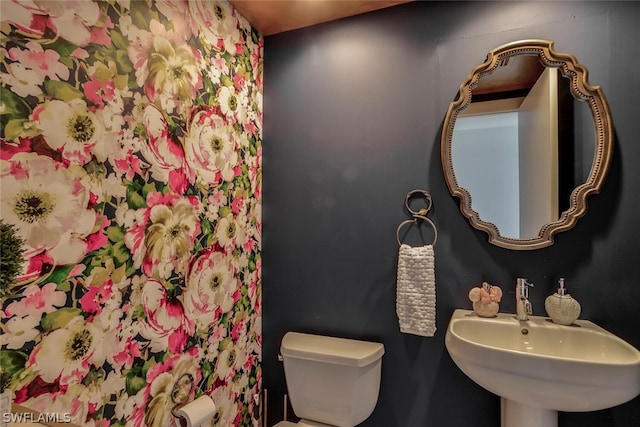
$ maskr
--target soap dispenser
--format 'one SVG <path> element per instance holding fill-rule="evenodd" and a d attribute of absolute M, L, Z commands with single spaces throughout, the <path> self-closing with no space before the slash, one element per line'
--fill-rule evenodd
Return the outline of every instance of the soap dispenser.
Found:
<path fill-rule="evenodd" d="M 557 293 L 548 296 L 545 301 L 545 308 L 547 313 L 554 323 L 565 325 L 571 325 L 579 317 L 581 309 L 580 304 L 566 292 L 566 288 L 564 286 L 564 278 L 560 278 Z"/>

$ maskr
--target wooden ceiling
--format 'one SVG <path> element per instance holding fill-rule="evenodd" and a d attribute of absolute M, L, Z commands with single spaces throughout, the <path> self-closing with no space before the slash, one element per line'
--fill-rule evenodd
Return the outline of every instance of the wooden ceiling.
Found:
<path fill-rule="evenodd" d="M 238 10 L 251 24 L 257 30 L 264 36 L 267 36 L 359 14 L 409 2 L 413 0 L 229 0 L 230 4 Z"/>

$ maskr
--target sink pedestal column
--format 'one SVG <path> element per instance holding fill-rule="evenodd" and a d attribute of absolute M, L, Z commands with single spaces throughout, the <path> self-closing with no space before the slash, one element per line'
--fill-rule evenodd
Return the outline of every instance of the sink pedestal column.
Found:
<path fill-rule="evenodd" d="M 557 411 L 544 409 L 530 406 L 501 397 L 501 427 L 558 427 Z"/>

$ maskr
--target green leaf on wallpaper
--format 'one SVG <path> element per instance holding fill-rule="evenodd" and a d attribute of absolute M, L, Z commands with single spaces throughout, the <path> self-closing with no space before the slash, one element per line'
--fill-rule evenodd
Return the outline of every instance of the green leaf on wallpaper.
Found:
<path fill-rule="evenodd" d="M 125 264 L 130 258 L 130 254 L 128 250 L 125 245 L 124 240 L 116 242 L 113 246 L 113 258 L 117 267 L 119 267 Z"/>
<path fill-rule="evenodd" d="M 46 331 L 49 331 L 62 328 L 66 326 L 73 318 L 81 314 L 80 308 L 64 307 L 52 312 L 47 314 L 42 318 L 41 323 L 42 328 Z"/>
<path fill-rule="evenodd" d="M 132 19 L 132 23 L 134 27 L 141 29 L 149 29 L 149 23 L 153 20 L 160 21 L 159 17 L 157 12 L 149 9 L 149 7 L 145 1 L 134 1 L 129 3 L 130 13 Z"/>
<path fill-rule="evenodd" d="M 218 377 L 215 371 L 215 365 L 210 362 L 204 362 L 201 368 L 202 378 L 207 379 L 204 388 L 205 390 L 210 389 L 214 382 Z"/>
<path fill-rule="evenodd" d="M 259 42 L 260 36 L 258 32 L 254 29 L 252 27 L 251 32 L 251 38 L 254 44 L 258 44 Z"/>
<path fill-rule="evenodd" d="M 109 240 L 109 241 L 114 242 L 118 242 L 123 240 L 124 238 L 124 231 L 122 227 L 116 226 L 111 226 L 106 229 L 106 233 Z"/>
<path fill-rule="evenodd" d="M 205 93 L 215 93 L 217 92 L 215 86 L 212 81 L 208 78 L 204 78 L 203 81 L 204 85 L 204 89 Z"/>
<path fill-rule="evenodd" d="M 248 265 L 247 267 L 250 272 L 254 272 L 257 268 L 255 260 L 253 256 L 251 256 L 248 261 Z"/>
<path fill-rule="evenodd" d="M 52 80 L 46 80 L 44 83 L 45 90 L 49 96 L 66 102 L 70 101 L 74 99 L 78 99 L 83 97 L 83 93 L 79 90 L 73 86 L 65 82 Z"/>
<path fill-rule="evenodd" d="M 143 305 L 139 305 L 137 306 L 136 306 L 132 314 L 132 319 L 142 320 L 146 319 L 146 312 L 144 311 L 144 307 L 141 306 Z M 129 274 L 127 275 L 131 275 L 133 274 Z"/>
<path fill-rule="evenodd" d="M 29 130 L 24 126 L 32 122 L 28 119 L 18 118 L 16 119 L 11 119 L 4 123 L 3 123 L 5 135 L 5 139 L 13 141 L 17 141 L 20 137 L 24 137 L 35 136 L 37 131 L 33 130 Z"/>
<path fill-rule="evenodd" d="M 249 146 L 249 152 L 252 156 L 256 156 L 257 155 L 257 151 L 256 140 L 254 137 L 251 137 L 249 141 L 250 141 Z"/>
<path fill-rule="evenodd" d="M 146 379 L 141 377 L 135 376 L 131 376 L 127 375 L 126 380 L 126 388 L 128 396 L 132 396 L 138 393 L 141 389 L 145 387 L 146 383 Z"/>
<path fill-rule="evenodd" d="M 219 343 L 219 351 L 224 351 L 229 345 L 232 341 L 233 340 L 229 337 L 222 339 Z M 225 315 L 226 317 L 226 314 Z"/>
<path fill-rule="evenodd" d="M 121 50 L 126 51 L 129 45 L 127 41 L 124 38 L 122 34 L 118 31 L 110 31 L 109 35 L 112 43 L 116 48 Z"/>
<path fill-rule="evenodd" d="M 61 283 L 56 286 L 56 289 L 57 291 L 68 292 L 71 290 L 71 284 L 68 282 L 70 281 L 66 281 L 62 283 Z"/>
<path fill-rule="evenodd" d="M 221 84 L 225 86 L 229 87 L 233 86 L 233 82 L 231 78 L 227 75 L 222 75 L 221 78 Z"/>
<path fill-rule="evenodd" d="M 247 190 L 251 189 L 251 182 L 249 178 L 249 174 L 247 173 L 245 173 L 241 175 L 238 179 L 242 184 L 242 188 L 247 189 Z"/>
<path fill-rule="evenodd" d="M 125 73 L 130 73 L 134 71 L 133 65 L 130 61 L 127 51 L 123 50 L 116 50 L 116 57 L 117 61 L 116 63 L 120 72 Z"/>
<path fill-rule="evenodd" d="M 150 368 L 157 364 L 157 361 L 153 359 L 149 359 L 151 360 L 146 360 L 143 366 L 142 367 L 142 371 L 141 369 L 142 374 L 146 376 L 147 373 Z"/>
<path fill-rule="evenodd" d="M 61 38 L 57 38 L 54 42 L 46 45 L 47 50 L 53 50 L 57 52 L 60 56 L 60 61 L 67 64 L 62 60 L 66 58 L 69 63 L 74 64 L 70 59 L 72 52 L 76 50 L 77 46 L 74 44 L 70 43 L 65 40 Z"/>
<path fill-rule="evenodd" d="M 73 269 L 74 265 L 68 265 L 70 266 L 58 267 L 47 277 L 47 281 L 58 284 L 62 283 L 68 276 L 69 272 Z"/>
<path fill-rule="evenodd" d="M 201 373 L 203 378 L 206 378 L 214 374 L 215 370 L 215 366 L 211 362 L 205 361 L 201 366 Z"/>
<path fill-rule="evenodd" d="M 20 351 L 14 350 L 8 350 L 4 349 L 0 351 L 0 366 L 2 366 L 3 375 L 12 376 L 22 370 L 25 366 L 28 356 L 24 353 Z"/>
<path fill-rule="evenodd" d="M 146 201 L 144 197 L 136 191 L 130 187 L 127 187 L 126 194 L 126 198 L 129 208 L 134 209 L 138 209 L 146 207 Z"/>
<path fill-rule="evenodd" d="M 142 193 L 145 198 L 150 193 L 158 191 L 154 182 L 147 182 L 142 188 Z"/>
<path fill-rule="evenodd" d="M 219 214 L 220 218 L 222 218 L 228 216 L 232 214 L 232 211 L 230 207 L 226 206 L 221 206 L 219 210 Z"/>
<path fill-rule="evenodd" d="M 125 272 L 126 276 L 129 276 L 127 277 L 134 275 L 139 270 L 132 265 L 133 264 L 128 264 L 126 269 Z"/>
<path fill-rule="evenodd" d="M 68 68 L 71 69 L 73 69 L 74 63 L 70 56 L 61 56 L 59 59 L 60 62 Z"/>
<path fill-rule="evenodd" d="M 204 218 L 201 222 L 201 228 L 202 234 L 207 235 L 213 232 L 213 226 L 209 220 L 205 219 Z"/>
<path fill-rule="evenodd" d="M 4 89 L 0 91 L 0 115 L 8 115 L 12 117 L 20 117 L 25 118 L 29 116 L 31 109 L 27 103 L 25 102 L 23 98 L 19 97 L 10 90 Z"/>

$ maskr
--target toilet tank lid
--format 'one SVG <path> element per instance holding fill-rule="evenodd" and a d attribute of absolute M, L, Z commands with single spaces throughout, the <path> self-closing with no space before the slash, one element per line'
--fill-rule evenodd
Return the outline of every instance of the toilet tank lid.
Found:
<path fill-rule="evenodd" d="M 288 357 L 328 363 L 361 367 L 366 366 L 382 357 L 384 353 L 384 346 L 380 343 L 371 342 L 342 338 L 324 336 L 295 332 L 287 332 L 282 340 L 280 350 L 283 357 Z"/>

